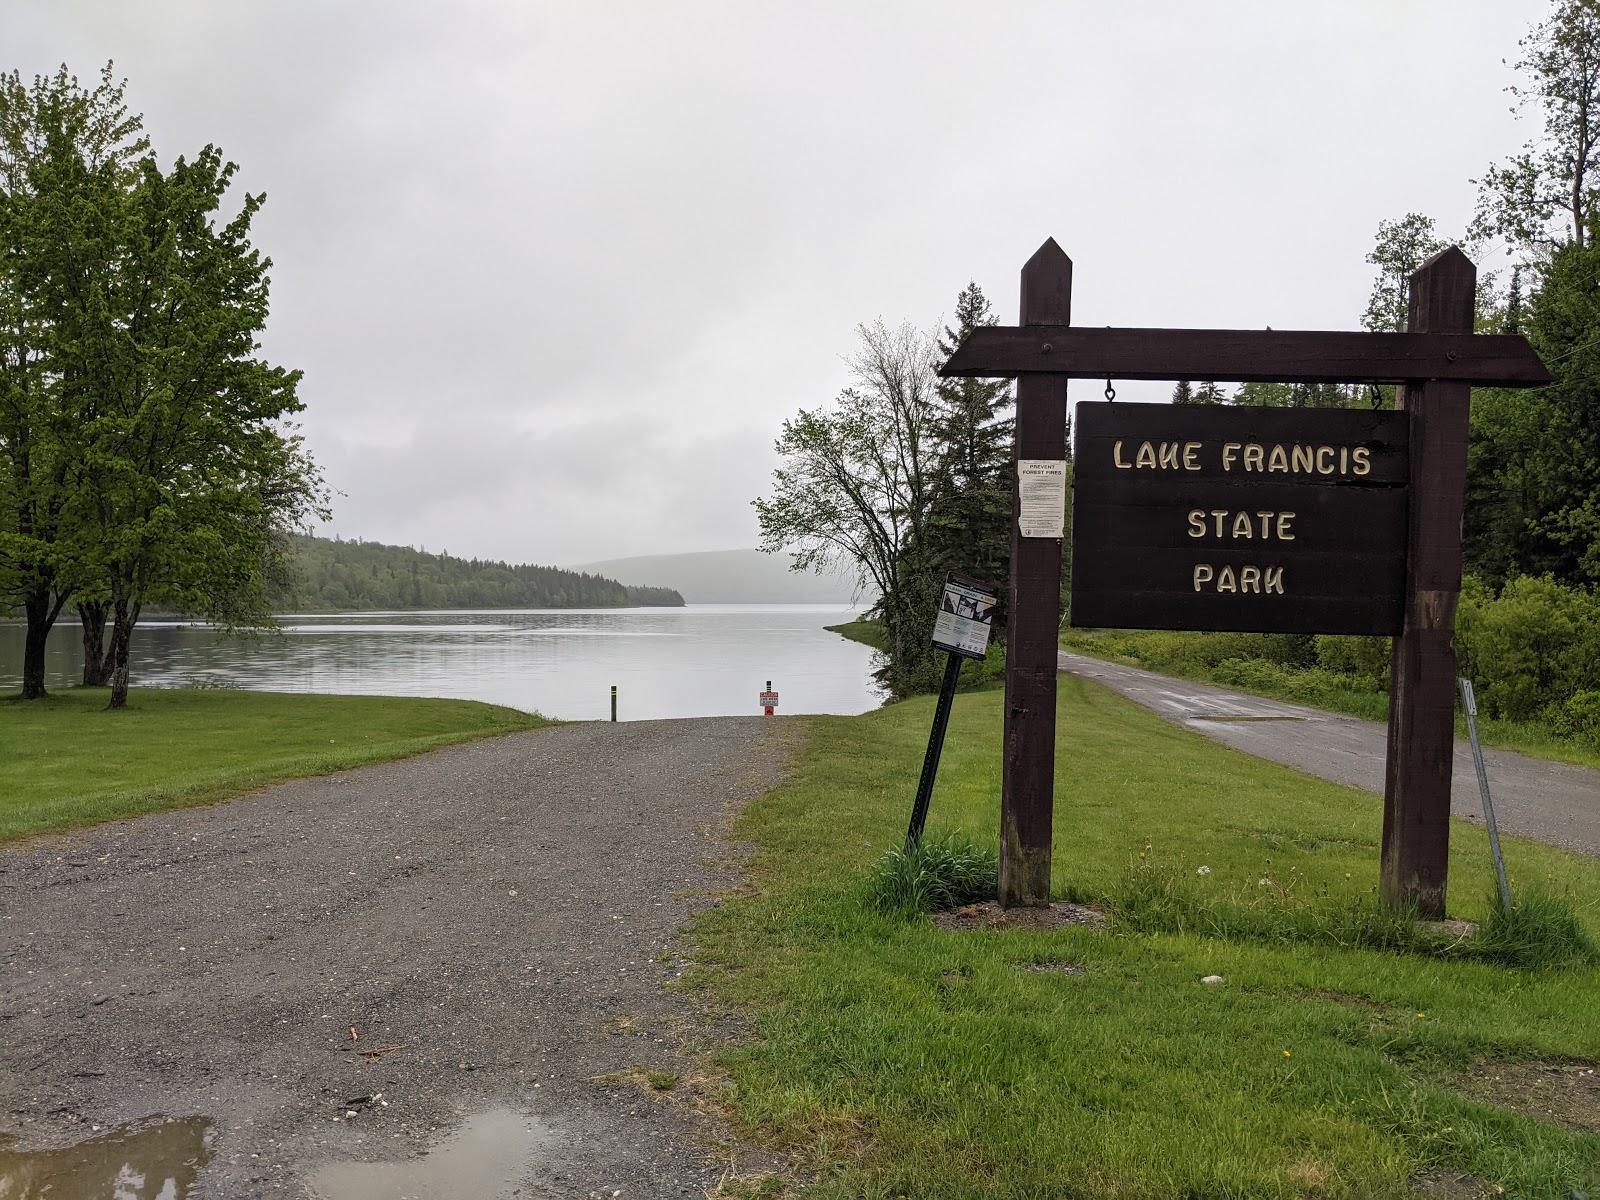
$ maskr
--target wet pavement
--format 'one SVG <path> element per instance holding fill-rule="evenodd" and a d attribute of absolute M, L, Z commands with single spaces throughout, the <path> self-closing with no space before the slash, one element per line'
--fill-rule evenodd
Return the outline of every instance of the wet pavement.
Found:
<path fill-rule="evenodd" d="M 198 1175 L 211 1158 L 211 1124 L 203 1119 L 168 1121 L 158 1117 L 104 1132 L 91 1125 L 89 1139 L 61 1148 L 28 1152 L 10 1149 L 0 1142 L 0 1198 L 7 1200 L 174 1200 L 191 1195 Z"/>

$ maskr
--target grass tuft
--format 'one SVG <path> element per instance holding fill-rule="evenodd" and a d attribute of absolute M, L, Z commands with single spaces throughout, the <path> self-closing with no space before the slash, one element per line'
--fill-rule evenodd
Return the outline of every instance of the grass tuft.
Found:
<path fill-rule="evenodd" d="M 1489 916 L 1481 924 L 1470 944 L 1472 957 L 1506 966 L 1530 970 L 1557 969 L 1592 965 L 1600 960 L 1600 953 L 1582 924 L 1571 900 L 1537 890 L 1525 890 L 1508 914 L 1502 910 L 1495 896 L 1489 902 Z"/>
<path fill-rule="evenodd" d="M 874 866 L 865 890 L 868 906 L 885 913 L 922 913 L 940 911 L 995 897 L 998 889 L 998 856 L 994 848 L 978 845 L 965 835 L 945 833 L 936 837 L 925 837 L 915 847 L 890 849 Z"/>

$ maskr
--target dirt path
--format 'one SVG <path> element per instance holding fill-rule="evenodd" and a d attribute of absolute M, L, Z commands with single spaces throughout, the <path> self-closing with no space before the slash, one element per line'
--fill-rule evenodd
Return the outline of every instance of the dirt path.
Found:
<path fill-rule="evenodd" d="M 678 969 L 668 950 L 683 922 L 729 880 L 733 851 L 722 835 L 728 815 L 778 781 L 788 738 L 782 721 L 731 719 L 566 726 L 458 747 L 410 760 L 281 786 L 216 807 L 154 816 L 0 850 L 0 1129 L 22 1149 L 64 1146 L 161 1113 L 175 1123 L 121 1138 L 98 1158 L 187 1155 L 203 1165 L 186 1194 L 182 1164 L 133 1163 L 151 1179 L 126 1195 L 154 1196 L 168 1173 L 184 1196 L 300 1195 L 320 1163 L 411 1158 L 469 1119 L 517 1127 L 488 1135 L 495 1146 L 526 1143 L 510 1164 L 472 1183 L 457 1175 L 449 1197 L 544 1196 L 701 1197 L 725 1169 L 673 1084 L 694 1010 L 662 987 Z M 313 1193 L 332 1199 L 393 1193 L 336 1171 L 317 1176 Z M 0 1172 L 22 1177 L 48 1160 L 0 1152 Z M 638 1068 L 658 1070 L 659 1093 L 642 1083 L 594 1080 Z"/>
<path fill-rule="evenodd" d="M 1387 730 L 1379 723 L 1259 697 L 1062 651 L 1057 655 L 1060 669 L 1101 683 L 1169 719 L 1240 750 L 1337 782 L 1383 794 Z M 1496 815 L 1502 829 L 1591 855 L 1600 855 L 1600 771 L 1534 758 L 1508 751 L 1485 749 L 1485 759 Z M 1481 821 L 1481 801 L 1469 744 L 1456 742 L 1451 803 L 1455 814 Z"/>

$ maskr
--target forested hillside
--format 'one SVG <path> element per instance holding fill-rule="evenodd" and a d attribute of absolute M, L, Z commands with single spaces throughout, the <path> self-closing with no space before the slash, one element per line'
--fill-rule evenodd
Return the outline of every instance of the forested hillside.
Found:
<path fill-rule="evenodd" d="M 278 611 L 476 608 L 566 608 L 647 606 L 682 607 L 684 598 L 670 588 L 625 586 L 609 578 L 550 567 L 461 558 L 371 542 L 297 536 L 292 539 L 290 583 L 276 590 L 272 606 Z"/>

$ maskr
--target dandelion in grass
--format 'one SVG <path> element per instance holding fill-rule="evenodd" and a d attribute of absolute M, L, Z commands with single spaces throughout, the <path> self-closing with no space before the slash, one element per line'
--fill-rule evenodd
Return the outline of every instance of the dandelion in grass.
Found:
<path fill-rule="evenodd" d="M 1208 876 L 1211 872 L 1211 868 L 1207 865 L 1202 865 L 1197 868 L 1196 874 L 1202 876 Z"/>
<path fill-rule="evenodd" d="M 1292 1058 L 1292 1053 L 1289 1049 L 1284 1049 L 1282 1053 L 1284 1058 L 1288 1059 Z"/>

